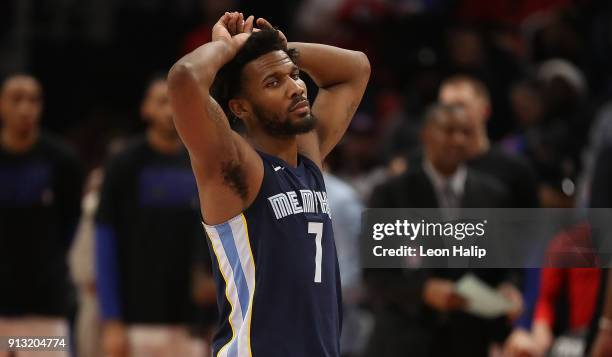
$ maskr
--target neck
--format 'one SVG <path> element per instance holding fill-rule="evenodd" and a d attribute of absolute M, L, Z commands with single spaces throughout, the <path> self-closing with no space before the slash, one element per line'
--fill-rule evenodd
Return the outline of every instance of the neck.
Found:
<path fill-rule="evenodd" d="M 182 148 L 182 144 L 179 137 L 176 133 L 164 133 L 158 130 L 149 129 L 147 132 L 147 138 L 149 142 L 153 149 L 163 154 L 173 154 L 178 152 Z"/>
<path fill-rule="evenodd" d="M 439 163 L 435 163 L 431 160 L 427 159 L 430 168 L 436 172 L 438 174 L 446 179 L 450 178 L 452 176 L 456 173 L 459 168 L 459 165 L 447 166 Z"/>
<path fill-rule="evenodd" d="M 13 133 L 7 130 L 2 130 L 0 138 L 2 147 L 11 152 L 19 153 L 27 151 L 33 146 L 36 141 L 38 137 L 38 130 L 30 131 L 26 133 Z"/>
<path fill-rule="evenodd" d="M 293 136 L 285 138 L 275 138 L 268 136 L 262 138 L 255 135 L 250 137 L 250 140 L 254 147 L 267 154 L 278 157 L 294 167 L 298 166 L 297 157 L 297 141 L 296 136 Z"/>
<path fill-rule="evenodd" d="M 442 176 L 447 179 L 453 176 L 457 171 L 458 167 L 447 167 L 449 168 L 437 166 L 433 166 L 435 171 L 437 172 Z"/>

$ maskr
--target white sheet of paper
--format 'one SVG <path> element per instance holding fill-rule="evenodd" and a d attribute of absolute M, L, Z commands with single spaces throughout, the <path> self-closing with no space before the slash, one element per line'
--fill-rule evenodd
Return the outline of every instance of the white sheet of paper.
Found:
<path fill-rule="evenodd" d="M 466 312 L 485 318 L 494 318 L 499 317 L 505 314 L 510 310 L 512 306 L 509 300 L 508 300 L 497 291 L 472 274 L 468 273 L 461 278 L 456 284 L 456 291 L 467 300 Z"/>

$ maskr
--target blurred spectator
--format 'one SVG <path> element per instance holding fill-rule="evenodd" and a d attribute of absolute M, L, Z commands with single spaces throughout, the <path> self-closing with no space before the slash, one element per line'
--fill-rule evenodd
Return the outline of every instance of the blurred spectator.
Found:
<path fill-rule="evenodd" d="M 363 206 L 357 195 L 355 190 L 349 185 L 332 174 L 325 172 L 324 177 L 331 203 L 331 209 L 335 212 L 334 217 L 334 230 L 336 243 L 338 251 L 341 277 L 343 289 L 343 296 L 350 300 L 355 301 L 358 296 L 361 285 L 360 276 L 361 272 L 359 252 L 359 235 L 361 227 L 361 215 Z"/>
<path fill-rule="evenodd" d="M 333 227 L 341 277 L 343 306 L 343 323 L 341 341 L 341 354 L 346 357 L 359 356 L 363 349 L 367 336 L 371 330 L 371 317 L 358 306 L 364 299 L 359 250 L 359 237 L 361 226 L 362 205 L 355 190 L 351 186 L 325 171 L 324 178 L 333 218 Z"/>
<path fill-rule="evenodd" d="M 509 198 L 505 185 L 494 178 L 467 167 L 466 162 L 471 144 L 475 137 L 474 128 L 470 123 L 467 110 L 458 105 L 433 105 L 426 114 L 421 135 L 424 151 L 422 167 L 412 167 L 404 174 L 378 187 L 371 196 L 371 204 L 375 207 L 502 207 Z"/>
<path fill-rule="evenodd" d="M 75 336 L 76 356 L 88 356 L 95 357 L 102 356 L 101 351 L 99 319 L 95 275 L 94 238 L 95 226 L 94 217 L 98 206 L 99 196 L 103 176 L 102 169 L 96 169 L 90 173 L 85 186 L 84 196 L 82 200 L 82 209 L 81 218 L 76 232 L 74 241 L 68 256 L 71 275 L 78 294 L 78 310 L 76 318 L 74 336 Z"/>
<path fill-rule="evenodd" d="M 39 130 L 43 99 L 41 84 L 34 77 L 24 74 L 10 75 L 0 85 L 0 115 L 2 126 L 0 137 L 0 279 L 7 284 L 0 295 L 0 336 L 18 336 L 29 335 L 66 337 L 65 344 L 69 344 L 68 336 L 67 309 L 71 299 L 66 261 L 66 257 L 79 217 L 83 174 L 77 156 L 59 140 Z M 54 356 L 69 356 L 68 352 L 57 351 L 47 354 Z M 7 356 L 6 352 L 0 351 L 0 356 Z"/>
<path fill-rule="evenodd" d="M 569 62 L 554 58 L 542 64 L 538 69 L 536 82 L 522 82 L 514 88 L 512 99 L 515 110 L 523 125 L 523 132 L 506 142 L 506 147 L 512 146 L 527 156 L 536 169 L 540 180 L 539 195 L 542 204 L 547 206 L 562 207 L 572 207 L 576 189 L 578 176 L 582 166 L 580 156 L 586 140 L 590 119 L 585 101 L 587 90 L 585 80 L 581 72 Z"/>
<path fill-rule="evenodd" d="M 597 336 L 592 351 L 592 357 L 606 357 L 612 355 L 612 271 L 609 271 L 607 275 L 607 289 L 602 289 L 604 296 L 604 304 L 603 313 L 600 318 L 596 319 L 598 328 Z"/>
<path fill-rule="evenodd" d="M 575 7 L 567 6 L 552 8 L 548 11 L 535 14 L 524 21 L 522 25 L 526 40 L 528 43 L 530 60 L 535 63 L 539 63 L 554 58 L 561 58 L 579 65 L 585 61 L 584 39 L 579 33 L 581 29 L 579 21 Z"/>
<path fill-rule="evenodd" d="M 511 153 L 519 155 L 525 155 L 527 150 L 527 138 L 530 130 L 544 119 L 546 113 L 543 95 L 543 91 L 540 84 L 536 80 L 530 79 L 524 79 L 514 84 L 511 89 L 509 95 L 514 116 L 518 126 L 516 131 L 504 138 L 501 144 L 505 150 Z"/>
<path fill-rule="evenodd" d="M 297 27 L 301 36 L 307 41 L 318 42 L 325 41 L 324 39 L 334 38 L 339 30 L 337 18 L 337 14 L 341 5 L 343 4 L 344 0 L 310 0 L 302 2 L 296 16 Z"/>
<path fill-rule="evenodd" d="M 501 148 L 492 146 L 488 138 L 486 124 L 491 112 L 489 93 L 484 83 L 472 77 L 459 75 L 446 79 L 440 87 L 439 96 L 441 102 L 448 104 L 459 104 L 465 108 L 471 128 L 467 146 L 467 154 L 470 159 L 469 166 L 474 169 L 488 174 L 500 180 L 509 190 L 511 201 L 508 207 L 523 208 L 538 207 L 538 200 L 535 174 L 527 162 L 522 158 L 505 153 Z"/>
<path fill-rule="evenodd" d="M 546 175 L 546 170 L 555 167 L 564 167 L 567 176 L 574 175 L 581 169 L 580 154 L 586 142 L 588 130 L 591 121 L 591 117 L 586 101 L 588 92 L 584 76 L 580 70 L 569 62 L 557 59 L 544 62 L 538 69 L 537 78 L 542 84 L 546 108 L 545 120 L 539 122 L 529 140 L 527 153 L 534 164 L 540 175 Z"/>
<path fill-rule="evenodd" d="M 174 128 L 171 111 L 168 101 L 166 79 L 160 76 L 149 82 L 141 107 L 141 115 L 148 124 L 146 135 L 134 139 L 125 150 L 110 160 L 106 168 L 96 220 L 96 255 L 97 285 L 103 323 L 103 346 L 106 356 L 201 356 L 206 352 L 203 339 L 190 336 L 189 328 L 195 321 L 196 311 L 193 299 L 193 284 L 194 254 L 198 241 L 204 239 L 198 207 L 196 186 L 189 162 L 189 158 Z"/>
<path fill-rule="evenodd" d="M 409 354 L 413 356 L 487 356 L 492 343 L 502 341 L 507 333 L 506 319 L 484 319 L 462 312 L 465 300 L 455 292 L 455 281 L 466 273 L 468 269 L 368 269 L 365 276 L 373 300 L 376 325 L 365 356 L 383 357 Z M 426 111 L 422 137 L 425 152 L 422 167 L 410 167 L 407 172 L 377 187 L 372 195 L 369 206 L 373 208 L 399 208 L 403 207 L 432 208 L 452 208 L 505 207 L 509 198 L 506 188 L 494 178 L 467 167 L 466 162 L 470 138 L 474 138 L 473 127 L 463 107 L 437 104 Z M 510 272 L 502 269 L 482 269 L 472 272 L 510 298 L 514 305 L 513 318 L 520 314 L 521 298 L 517 289 L 510 282 Z"/>
<path fill-rule="evenodd" d="M 483 31 L 478 26 L 471 24 L 470 25 L 454 26 L 449 28 L 446 35 L 447 67 L 445 71 L 447 75 L 467 74 L 482 81 L 487 89 L 488 114 L 493 120 L 486 122 L 488 129 L 488 137 L 494 140 L 499 140 L 515 127 L 511 119 L 507 98 L 507 91 L 516 78 L 522 75 L 525 70 L 524 65 L 515 54 L 500 41 L 493 41 L 492 31 Z"/>
<path fill-rule="evenodd" d="M 588 147 L 584 150 L 582 155 L 583 167 L 579 184 L 579 207 L 584 207 L 588 206 L 591 189 L 595 167 L 595 162 L 597 154 L 604 148 L 608 146 L 612 146 L 612 101 L 608 101 L 600 107 L 596 114 L 592 125 L 589 132 L 589 138 Z"/>
<path fill-rule="evenodd" d="M 546 351 L 553 346 L 555 336 L 554 332 L 555 322 L 555 304 L 561 299 L 560 294 L 565 294 L 568 304 L 565 313 L 569 314 L 569 325 L 563 327 L 561 332 L 566 335 L 570 335 L 582 339 L 593 316 L 599 284 L 600 270 L 595 268 L 572 268 L 566 269 L 544 268 L 542 272 L 540 292 L 534 317 L 534 323 L 532 327 L 534 341 L 536 345 L 536 351 Z M 571 231 L 567 234 L 576 234 Z"/>
<path fill-rule="evenodd" d="M 595 317 L 591 323 L 587 345 L 592 351 L 592 357 L 604 357 L 612 354 L 612 304 L 612 271 L 608 267 L 602 275 Z M 610 158 L 612 155 L 612 145 L 606 145 L 599 153 L 596 160 L 590 197 L 590 207 L 601 210 L 605 210 L 606 217 L 610 216 L 612 208 L 612 175 L 612 162 Z M 609 248 L 611 232 L 594 232 L 594 243 L 601 253 L 602 263 L 605 266 L 610 266 Z"/>
<path fill-rule="evenodd" d="M 568 349 L 568 344 L 573 345 L 572 349 L 584 352 L 585 340 L 587 330 L 595 311 L 601 271 L 599 268 L 591 268 L 597 265 L 592 248 L 590 227 L 588 223 L 583 222 L 560 233 L 550 242 L 547 252 L 547 263 L 554 267 L 540 269 L 540 284 L 531 329 L 517 328 L 508 339 L 505 348 L 507 357 L 530 357 L 545 356 L 552 350 Z M 559 268 L 564 266 L 569 268 Z"/>

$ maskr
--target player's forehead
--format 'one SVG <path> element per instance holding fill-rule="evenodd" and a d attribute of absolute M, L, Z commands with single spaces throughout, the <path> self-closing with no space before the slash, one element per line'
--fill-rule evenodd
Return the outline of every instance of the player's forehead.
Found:
<path fill-rule="evenodd" d="M 262 79 L 276 72 L 290 72 L 297 68 L 295 64 L 287 54 L 286 52 L 280 50 L 267 53 L 249 62 L 244 68 L 247 78 L 258 79 Z"/>

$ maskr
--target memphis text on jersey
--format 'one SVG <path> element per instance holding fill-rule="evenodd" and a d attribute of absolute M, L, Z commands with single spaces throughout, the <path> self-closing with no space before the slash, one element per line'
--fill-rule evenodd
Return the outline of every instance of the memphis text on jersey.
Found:
<path fill-rule="evenodd" d="M 289 191 L 284 193 L 280 193 L 267 198 L 273 210 L 277 220 L 291 215 L 305 213 L 322 213 L 327 214 L 331 219 L 331 214 L 328 202 L 326 191 L 315 191 L 305 189 L 297 191 Z M 301 199 L 301 204 L 298 198 L 298 195 Z"/>

